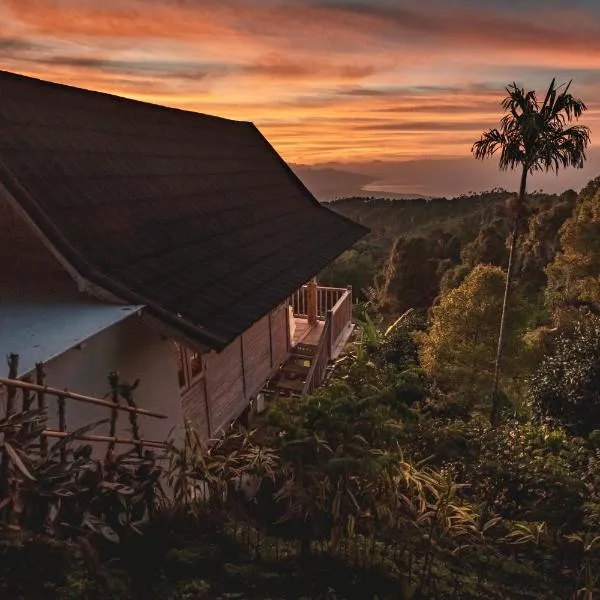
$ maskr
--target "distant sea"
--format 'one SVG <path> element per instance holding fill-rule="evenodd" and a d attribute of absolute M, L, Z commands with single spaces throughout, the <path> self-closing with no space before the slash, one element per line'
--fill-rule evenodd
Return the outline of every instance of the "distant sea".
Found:
<path fill-rule="evenodd" d="M 368 196 L 377 196 L 387 198 L 402 198 L 407 199 L 431 197 L 428 194 L 424 193 L 427 186 L 394 184 L 382 180 L 370 183 L 363 186 L 361 191 Z M 421 192 L 420 188 L 424 188 Z"/>
<path fill-rule="evenodd" d="M 397 194 L 420 195 L 418 188 L 425 188 L 425 186 L 405 185 L 389 183 L 382 181 L 377 181 L 363 186 L 363 191 L 371 193 L 386 192 L 386 193 Z"/>

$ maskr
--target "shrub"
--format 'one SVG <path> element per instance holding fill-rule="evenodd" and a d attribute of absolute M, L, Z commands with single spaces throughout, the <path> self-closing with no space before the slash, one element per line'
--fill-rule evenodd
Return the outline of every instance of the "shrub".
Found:
<path fill-rule="evenodd" d="M 531 403 L 535 414 L 542 419 L 555 421 L 565 426 L 572 434 L 586 436 L 596 429 L 600 429 L 600 319 L 590 317 L 585 320 L 576 321 L 569 329 L 558 336 L 554 345 L 544 357 L 539 367 L 531 377 L 530 386 Z"/>

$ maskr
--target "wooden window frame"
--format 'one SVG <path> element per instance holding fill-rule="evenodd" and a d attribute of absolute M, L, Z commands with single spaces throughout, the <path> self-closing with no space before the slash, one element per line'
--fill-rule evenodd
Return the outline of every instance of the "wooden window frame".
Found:
<path fill-rule="evenodd" d="M 186 348 L 186 355 L 187 359 L 186 362 L 188 369 L 189 382 L 190 386 L 199 381 L 204 377 L 204 369 L 202 357 L 202 353 L 196 350 L 190 348 Z M 192 359 L 195 354 L 198 360 L 200 371 L 194 374 L 192 367 Z"/>
<path fill-rule="evenodd" d="M 183 370 L 183 385 L 181 384 L 180 375 L 181 372 L 178 367 L 177 378 L 180 391 L 185 392 L 189 390 L 192 386 L 204 378 L 204 367 L 202 355 L 199 351 L 192 349 L 176 341 L 175 344 L 177 355 L 177 363 L 179 367 L 179 362 L 181 359 Z M 192 374 L 192 358 L 195 353 L 198 357 L 200 370 L 197 374 Z"/>

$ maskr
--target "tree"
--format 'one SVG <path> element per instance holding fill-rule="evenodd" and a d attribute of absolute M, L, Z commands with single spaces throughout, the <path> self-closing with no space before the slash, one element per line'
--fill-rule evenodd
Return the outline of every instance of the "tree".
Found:
<path fill-rule="evenodd" d="M 531 378 L 530 391 L 532 406 L 535 414 L 542 419 L 548 419 L 566 427 L 572 435 L 587 435 L 592 431 L 600 428 L 600 318 L 589 317 L 575 321 L 573 326 L 561 332 L 555 343 Z"/>
<path fill-rule="evenodd" d="M 480 403 L 482 398 L 489 399 L 492 390 L 497 330 L 496 324 L 501 314 L 504 283 L 504 271 L 498 267 L 487 265 L 477 265 L 458 287 L 443 295 L 438 305 L 433 308 L 431 325 L 427 333 L 421 337 L 420 357 L 421 363 L 427 374 L 434 378 L 442 390 L 460 397 L 470 405 Z M 517 373 L 523 349 L 520 328 L 524 327 L 527 316 L 526 308 L 522 303 L 513 302 L 510 308 L 511 323 L 507 335 L 507 345 L 511 352 L 511 361 L 506 373 L 513 376 Z"/>
<path fill-rule="evenodd" d="M 377 303 L 380 311 L 395 314 L 399 314 L 411 308 L 418 310 L 425 310 L 432 304 L 438 293 L 439 283 L 438 265 L 444 254 L 444 249 L 435 238 L 421 237 L 403 237 L 397 238 L 393 245 L 388 259 L 377 281 L 378 295 Z"/>
<path fill-rule="evenodd" d="M 590 139 L 590 131 L 586 126 L 570 125 L 573 120 L 577 120 L 586 109 L 585 103 L 569 94 L 570 82 L 565 86 L 557 86 L 553 78 L 542 103 L 534 90 L 526 92 L 515 83 L 506 88 L 508 95 L 502 103 L 505 114 L 500 123 L 500 128 L 489 129 L 473 146 L 472 151 L 476 159 L 484 159 L 500 152 L 499 168 L 503 170 L 521 168 L 521 177 L 519 191 L 513 206 L 514 221 L 510 245 L 509 259 L 496 355 L 492 397 L 491 420 L 494 427 L 498 421 L 498 387 L 504 344 L 508 301 L 513 274 L 518 237 L 522 224 L 528 175 L 540 171 L 554 171 L 571 166 L 582 169 L 586 157 L 585 152 Z"/>
<path fill-rule="evenodd" d="M 600 177 L 591 182 L 581 191 L 572 216 L 564 222 L 560 232 L 560 244 L 561 250 L 546 270 L 548 281 L 546 293 L 549 304 L 554 308 L 566 305 L 573 305 L 573 301 L 588 302 L 600 307 Z"/>
<path fill-rule="evenodd" d="M 547 284 L 547 268 L 554 261 L 559 250 L 560 231 L 564 224 L 572 215 L 578 197 L 576 192 L 572 190 L 567 190 L 551 203 L 537 211 L 529 220 L 527 235 L 522 238 L 520 259 L 515 267 L 521 285 L 525 287 L 529 295 L 541 295 L 540 292 L 544 292 Z"/>
<path fill-rule="evenodd" d="M 373 286 L 375 277 L 381 268 L 384 261 L 384 252 L 381 246 L 364 242 L 358 242 L 353 248 L 345 252 L 319 274 L 318 280 L 323 284 L 335 287 L 344 287 L 351 284 L 354 297 L 359 300 L 364 300 L 366 291 Z"/>

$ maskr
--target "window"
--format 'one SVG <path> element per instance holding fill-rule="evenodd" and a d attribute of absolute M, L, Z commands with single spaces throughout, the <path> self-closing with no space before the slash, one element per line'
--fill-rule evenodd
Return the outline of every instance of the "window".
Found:
<path fill-rule="evenodd" d="M 200 353 L 193 351 L 189 351 L 189 357 L 190 373 L 192 381 L 199 376 L 202 372 L 202 359 Z"/>
<path fill-rule="evenodd" d="M 187 388 L 202 375 L 202 357 L 201 353 L 186 347 L 178 343 L 175 343 L 177 355 L 177 359 L 178 381 L 180 388 Z"/>
<path fill-rule="evenodd" d="M 184 353 L 184 349 L 179 343 L 175 343 L 177 355 L 178 380 L 180 388 L 186 387 L 186 374 Z"/>

